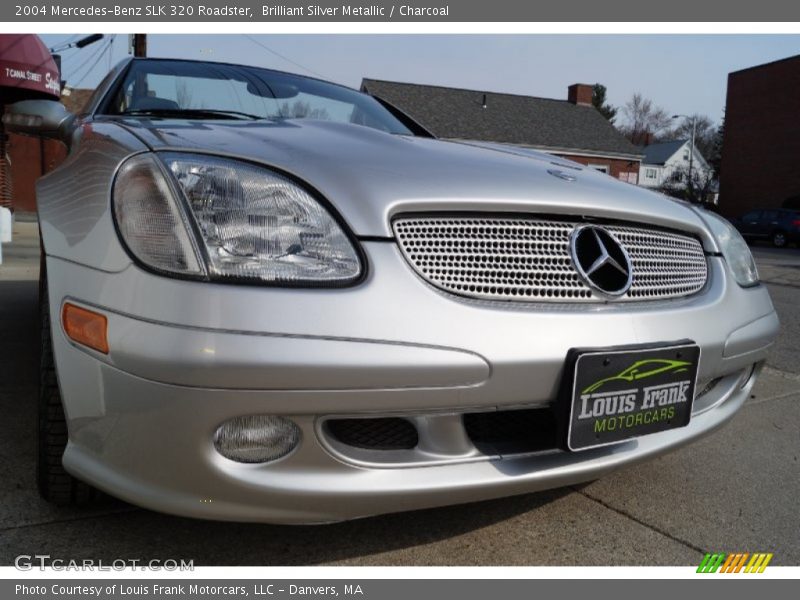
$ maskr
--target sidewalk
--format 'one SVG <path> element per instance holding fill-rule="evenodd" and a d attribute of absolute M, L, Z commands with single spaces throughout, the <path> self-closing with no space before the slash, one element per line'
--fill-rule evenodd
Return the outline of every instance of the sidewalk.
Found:
<path fill-rule="evenodd" d="M 38 222 L 34 220 L 16 220 L 13 229 L 13 241 L 8 244 L 3 244 L 3 262 L 0 266 L 0 281 L 10 281 L 37 280 L 39 268 L 39 241 Z"/>

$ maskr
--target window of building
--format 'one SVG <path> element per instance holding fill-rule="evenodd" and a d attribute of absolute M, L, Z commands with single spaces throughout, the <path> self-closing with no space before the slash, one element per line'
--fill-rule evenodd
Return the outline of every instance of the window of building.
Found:
<path fill-rule="evenodd" d="M 600 172 L 607 174 L 609 173 L 609 166 L 607 165 L 593 164 L 589 164 L 588 166 L 593 169 Z"/>
<path fill-rule="evenodd" d="M 645 171 L 645 178 L 648 179 L 655 180 L 657 177 L 657 170 L 654 168 L 646 168 Z"/>

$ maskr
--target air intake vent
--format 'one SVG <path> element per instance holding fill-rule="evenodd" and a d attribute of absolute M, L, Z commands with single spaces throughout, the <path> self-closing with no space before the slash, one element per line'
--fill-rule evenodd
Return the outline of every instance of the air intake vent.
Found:
<path fill-rule="evenodd" d="M 532 452 L 557 448 L 557 421 L 552 408 L 535 409 L 511 410 L 464 414 L 463 420 L 466 432 L 473 444 L 484 454 L 510 454 Z"/>
<path fill-rule="evenodd" d="M 407 419 L 386 417 L 384 418 L 372 418 L 332 419 L 326 422 L 326 426 L 332 437 L 342 443 L 353 447 L 374 450 L 406 450 L 415 448 L 418 443 L 418 435 L 415 427 Z"/>

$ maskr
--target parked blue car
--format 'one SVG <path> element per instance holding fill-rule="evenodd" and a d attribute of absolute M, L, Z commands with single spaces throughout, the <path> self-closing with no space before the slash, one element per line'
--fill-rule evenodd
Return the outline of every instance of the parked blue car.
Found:
<path fill-rule="evenodd" d="M 764 209 L 750 211 L 738 219 L 732 220 L 735 226 L 746 240 L 750 242 L 759 241 L 770 241 L 774 247 L 784 247 L 791 243 L 797 244 L 800 240 L 800 211 L 785 209 Z"/>

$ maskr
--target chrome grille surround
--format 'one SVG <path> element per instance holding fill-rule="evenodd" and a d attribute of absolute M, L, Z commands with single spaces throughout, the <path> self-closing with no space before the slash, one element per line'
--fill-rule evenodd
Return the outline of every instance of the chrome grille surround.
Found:
<path fill-rule="evenodd" d="M 421 277 L 437 288 L 456 294 L 473 298 L 530 302 L 606 302 L 607 298 L 596 295 L 579 276 L 570 256 L 569 241 L 571 232 L 583 223 L 579 221 L 555 220 L 524 216 L 419 215 L 397 217 L 392 224 L 399 246 L 407 261 Z M 692 236 L 652 227 L 622 224 L 600 224 L 620 242 L 630 256 L 634 280 L 629 290 L 614 302 L 672 299 L 698 293 L 707 281 L 708 267 L 701 243 Z"/>

